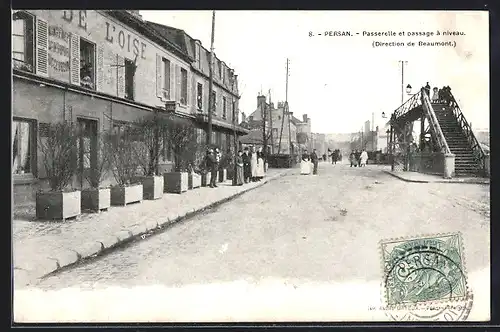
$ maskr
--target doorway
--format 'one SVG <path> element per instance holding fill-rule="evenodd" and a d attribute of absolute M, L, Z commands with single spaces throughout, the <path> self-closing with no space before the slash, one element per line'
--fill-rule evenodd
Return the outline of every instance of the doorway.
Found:
<path fill-rule="evenodd" d="M 78 181 L 81 189 L 90 187 L 91 183 L 95 184 L 95 172 L 97 161 L 97 120 L 77 118 L 79 138 L 78 136 Z"/>

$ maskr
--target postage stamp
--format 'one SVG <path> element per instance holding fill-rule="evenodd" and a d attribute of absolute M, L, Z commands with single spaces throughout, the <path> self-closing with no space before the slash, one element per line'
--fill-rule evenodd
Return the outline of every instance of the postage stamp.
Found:
<path fill-rule="evenodd" d="M 462 238 L 461 233 L 449 233 L 408 238 L 394 239 L 381 241 L 381 249 L 383 269 L 383 279 L 382 283 L 384 310 L 389 317 L 395 320 L 444 320 L 448 321 L 465 320 L 469 314 L 473 301 L 473 295 L 468 286 Z"/>

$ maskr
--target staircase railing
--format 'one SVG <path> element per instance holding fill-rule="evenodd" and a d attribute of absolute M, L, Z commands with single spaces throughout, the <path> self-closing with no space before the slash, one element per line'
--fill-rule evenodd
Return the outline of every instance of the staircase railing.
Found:
<path fill-rule="evenodd" d="M 485 171 L 485 166 L 484 161 L 486 155 L 482 147 L 475 136 L 470 125 L 465 118 L 458 104 L 450 90 L 449 95 L 450 100 L 448 105 L 452 108 L 452 111 L 456 119 L 467 139 L 475 157 L 479 164 L 481 170 Z"/>
<path fill-rule="evenodd" d="M 421 91 L 414 95 L 401 105 L 393 112 L 395 119 L 397 119 L 402 116 L 406 114 L 409 111 L 419 106 L 420 106 L 421 102 L 420 97 Z"/>
<path fill-rule="evenodd" d="M 445 153 L 449 154 L 451 152 L 447 143 L 444 135 L 441 129 L 440 125 L 428 96 L 425 92 L 423 88 L 421 90 L 421 97 L 424 111 L 426 112 L 428 117 L 431 131 L 433 132 L 440 149 Z"/>

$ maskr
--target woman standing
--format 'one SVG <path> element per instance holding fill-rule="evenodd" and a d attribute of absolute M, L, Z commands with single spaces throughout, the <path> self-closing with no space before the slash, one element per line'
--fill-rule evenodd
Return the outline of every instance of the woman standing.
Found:
<path fill-rule="evenodd" d="M 262 149 L 260 147 L 257 153 L 257 164 L 256 175 L 257 181 L 259 181 L 265 176 L 264 167 L 264 161 Z"/>
<path fill-rule="evenodd" d="M 307 175 L 311 173 L 311 169 L 310 156 L 307 152 L 307 150 L 304 150 L 304 153 L 302 154 L 301 167 L 301 175 Z"/>
<path fill-rule="evenodd" d="M 238 156 L 236 158 L 236 185 L 240 186 L 243 185 L 244 181 L 244 169 L 243 156 L 242 158 L 243 153 L 240 149 L 238 152 Z"/>
<path fill-rule="evenodd" d="M 252 146 L 251 149 L 251 157 L 250 161 L 251 169 L 251 181 L 254 182 L 256 181 L 257 173 L 257 153 L 254 146 Z"/>
<path fill-rule="evenodd" d="M 366 166 L 367 161 L 368 159 L 368 155 L 364 148 L 360 156 L 360 167 Z"/>

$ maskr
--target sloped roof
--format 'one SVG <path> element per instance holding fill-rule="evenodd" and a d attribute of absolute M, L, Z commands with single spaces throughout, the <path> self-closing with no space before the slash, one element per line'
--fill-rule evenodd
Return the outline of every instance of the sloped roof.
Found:
<path fill-rule="evenodd" d="M 262 144 L 263 142 L 263 131 L 258 129 L 254 129 L 256 130 L 251 130 L 249 134 L 240 137 L 239 141 L 243 144 Z"/>

